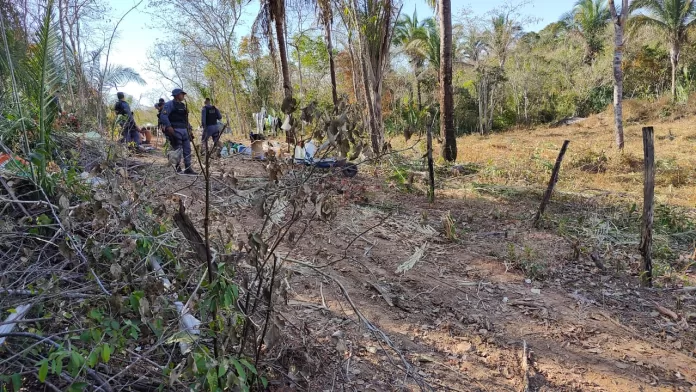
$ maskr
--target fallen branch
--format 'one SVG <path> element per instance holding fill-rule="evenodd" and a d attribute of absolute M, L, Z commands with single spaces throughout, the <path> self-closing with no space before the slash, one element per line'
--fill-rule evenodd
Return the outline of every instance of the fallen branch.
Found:
<path fill-rule="evenodd" d="M 0 177 L 0 182 L 3 186 L 19 209 L 28 217 L 31 217 L 31 215 L 26 209 L 22 203 L 18 200 L 14 192 L 10 186 L 7 183 L 4 178 Z"/>
<path fill-rule="evenodd" d="M 24 304 L 16 307 L 15 312 L 10 314 L 0 328 L 0 334 L 4 334 L 11 333 L 15 327 L 17 323 L 21 321 L 31 308 L 32 304 Z M 5 338 L 0 338 L 0 345 L 4 344 Z"/>
<path fill-rule="evenodd" d="M 211 259 L 211 255 L 209 254 L 209 250 L 206 246 L 204 241 L 200 234 L 196 229 L 190 218 L 186 213 L 186 209 L 182 200 L 180 198 L 179 203 L 179 210 L 173 217 L 175 223 L 189 243 L 196 254 L 197 258 L 203 263 L 207 263 Z"/>
<path fill-rule="evenodd" d="M 387 303 L 390 307 L 394 307 L 394 304 L 391 298 L 391 296 L 382 286 L 378 284 L 373 282 L 369 282 L 372 286 L 382 297 Z"/>
<path fill-rule="evenodd" d="M 45 318 L 41 318 L 25 319 L 17 320 L 7 321 L 0 323 L 0 326 L 3 326 L 11 324 L 28 323 L 44 321 L 49 321 L 54 319 L 51 317 L 47 317 Z"/>
<path fill-rule="evenodd" d="M 666 316 L 671 318 L 676 321 L 680 320 L 679 319 L 679 318 L 678 314 L 677 314 L 671 310 L 660 305 L 655 302 L 653 302 L 654 305 L 658 312 Z"/>
<path fill-rule="evenodd" d="M 529 392 L 529 380 L 528 361 L 527 344 L 525 340 L 523 340 L 523 348 L 521 361 L 521 365 L 523 373 L 523 387 L 522 392 Z"/>
<path fill-rule="evenodd" d="M 44 292 L 39 292 L 26 289 L 10 289 L 0 288 L 0 294 L 23 296 L 37 296 L 43 294 L 47 294 Z M 75 293 L 68 292 L 66 293 L 54 293 L 57 295 L 69 298 L 87 298 L 95 296 L 91 294 Z"/>

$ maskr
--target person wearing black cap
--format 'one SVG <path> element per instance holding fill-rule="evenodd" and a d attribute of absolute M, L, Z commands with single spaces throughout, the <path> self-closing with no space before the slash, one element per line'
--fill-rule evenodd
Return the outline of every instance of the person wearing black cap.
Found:
<path fill-rule="evenodd" d="M 120 121 L 122 128 L 122 140 L 128 143 L 133 142 L 136 146 L 140 146 L 140 139 L 138 129 L 134 119 L 133 114 L 128 103 L 125 100 L 125 96 L 123 92 L 117 92 L 118 101 L 114 107 L 116 114 L 125 117 L 125 119 Z"/>
<path fill-rule="evenodd" d="M 212 105 L 210 98 L 205 98 L 205 105 L 202 110 L 201 116 L 201 120 L 203 131 L 203 135 L 202 140 L 204 152 L 208 154 L 208 140 L 211 136 L 213 138 L 214 148 L 218 144 L 220 137 L 220 129 L 218 126 L 218 120 L 222 119 L 221 113 L 216 107 Z"/>
<path fill-rule="evenodd" d="M 182 89 L 177 88 L 172 91 L 172 100 L 165 103 L 161 111 L 159 118 L 165 130 L 165 134 L 169 139 L 172 149 L 175 150 L 182 149 L 185 168 L 182 174 L 193 175 L 198 175 L 191 167 L 191 146 L 188 129 L 189 129 L 188 110 L 185 103 L 183 102 L 186 94 Z M 177 172 L 181 174 L 180 160 L 176 165 Z"/>

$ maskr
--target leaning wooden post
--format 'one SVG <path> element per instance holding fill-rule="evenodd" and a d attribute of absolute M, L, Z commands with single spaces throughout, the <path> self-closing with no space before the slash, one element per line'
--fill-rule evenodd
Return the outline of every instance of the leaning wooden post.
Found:
<path fill-rule="evenodd" d="M 642 283 L 652 288 L 652 258 L 651 254 L 652 244 L 652 235 L 654 212 L 655 163 L 654 158 L 654 131 L 653 127 L 644 127 L 642 130 L 643 136 L 644 158 L 644 200 L 641 233 L 640 251 L 643 257 L 642 270 Z"/>
<path fill-rule="evenodd" d="M 543 216 L 546 206 L 550 200 L 555 186 L 558 180 L 558 175 L 561 165 L 563 159 L 570 141 L 565 139 L 554 166 L 551 177 L 541 203 L 539 209 L 536 214 L 534 220 L 534 226 L 538 227 L 542 216 Z"/>
<path fill-rule="evenodd" d="M 429 176 L 429 188 L 428 195 L 430 204 L 434 202 L 435 194 L 435 186 L 434 169 L 433 156 L 432 135 L 432 131 L 433 125 L 427 127 L 427 160 Z"/>

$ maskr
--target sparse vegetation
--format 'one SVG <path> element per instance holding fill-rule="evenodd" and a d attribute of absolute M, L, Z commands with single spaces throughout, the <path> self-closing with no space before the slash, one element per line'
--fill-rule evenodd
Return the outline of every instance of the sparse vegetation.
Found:
<path fill-rule="evenodd" d="M 568 15 L 534 33 L 522 5 L 508 4 L 481 15 L 453 9 L 450 0 L 427 1 L 439 15 L 420 19 L 395 0 L 313 1 L 261 0 L 249 35 L 239 35 L 252 2 L 139 0 L 111 21 L 106 0 L 0 1 L 0 391 L 154 391 L 475 390 L 689 390 L 696 382 L 694 321 L 696 317 L 696 108 L 696 51 L 689 33 L 696 23 L 694 2 L 679 0 L 604 1 L 582 0 L 568 4 Z M 126 137 L 130 112 L 114 115 L 111 96 L 127 83 L 144 83 L 142 76 L 110 55 L 122 21 L 135 13 L 151 16 L 165 32 L 143 61 L 168 86 L 187 89 L 188 126 L 176 129 L 192 143 L 193 170 L 174 171 L 185 150 L 163 141 L 151 150 Z M 224 114 L 224 148 L 217 142 L 210 155 L 200 144 L 196 104 L 213 97 Z M 643 161 L 656 163 L 654 212 L 643 213 L 643 197 L 652 200 Z M 129 96 L 119 96 L 135 110 L 135 119 L 154 123 L 154 108 Z M 654 126 L 656 158 L 643 152 L 641 127 Z M 557 151 L 571 141 L 553 194 L 544 190 L 555 181 Z M 536 215 L 543 194 L 546 211 Z M 654 288 L 640 287 L 647 276 Z"/>

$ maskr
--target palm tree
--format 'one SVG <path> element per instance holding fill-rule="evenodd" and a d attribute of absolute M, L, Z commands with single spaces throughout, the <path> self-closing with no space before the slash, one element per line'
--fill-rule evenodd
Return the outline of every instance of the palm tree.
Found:
<path fill-rule="evenodd" d="M 634 27 L 651 26 L 663 32 L 666 36 L 670 49 L 670 57 L 672 76 L 672 82 L 671 91 L 673 99 L 676 99 L 676 94 L 677 72 L 682 45 L 684 44 L 687 38 L 687 32 L 696 22 L 695 13 L 696 9 L 693 0 L 635 0 L 630 7 L 630 12 L 641 10 L 645 11 L 645 14 L 638 15 L 633 18 L 631 22 Z"/>
<path fill-rule="evenodd" d="M 617 148 L 622 152 L 624 147 L 624 139 L 622 113 L 623 79 L 622 60 L 623 62 L 624 29 L 628 16 L 629 11 L 628 0 L 622 0 L 621 9 L 617 11 L 614 0 L 608 0 L 609 7 L 614 27 L 614 53 L 613 64 L 614 86 L 614 95 L 615 137 Z"/>
<path fill-rule="evenodd" d="M 271 53 L 275 54 L 275 47 L 273 41 L 273 22 L 274 24 L 280 59 L 284 93 L 286 100 L 292 99 L 292 87 L 288 62 L 285 38 L 285 0 L 261 0 L 261 7 L 251 29 L 256 33 L 260 32 L 268 42 Z"/>
<path fill-rule="evenodd" d="M 562 23 L 565 24 L 566 28 L 580 35 L 585 42 L 585 63 L 590 64 L 597 54 L 603 50 L 603 43 L 602 36 L 606 30 L 610 17 L 610 12 L 607 6 L 606 0 L 577 0 L 573 10 L 567 14 L 562 19 Z"/>
<path fill-rule="evenodd" d="M 440 59 L 440 40 L 439 27 L 433 18 L 428 18 L 422 22 L 425 26 L 426 41 L 424 49 L 424 55 L 429 64 L 437 70 L 439 77 Z M 455 50 L 453 47 L 453 53 Z"/>
<path fill-rule="evenodd" d="M 419 70 L 423 67 L 426 57 L 425 55 L 428 39 L 426 27 L 428 22 L 427 19 L 421 22 L 419 22 L 415 8 L 412 18 L 405 14 L 403 14 L 396 23 L 394 31 L 393 41 L 394 45 L 401 47 L 409 58 L 410 62 L 413 67 L 418 106 L 422 108 L 422 103 L 419 76 Z"/>
<path fill-rule="evenodd" d="M 522 27 L 510 17 L 509 13 L 501 12 L 491 17 L 491 28 L 488 34 L 487 40 L 491 53 L 498 58 L 500 68 L 504 66 L 506 62 L 508 51 L 515 40 L 519 37 L 522 32 Z"/>
<path fill-rule="evenodd" d="M 457 149 L 455 132 L 454 127 L 453 113 L 454 105 L 453 101 L 452 78 L 452 29 L 451 6 L 451 0 L 439 0 L 440 42 L 440 114 L 441 136 L 444 140 L 442 148 L 442 155 L 445 160 L 450 161 L 455 161 L 457 156 Z"/>
<path fill-rule="evenodd" d="M 367 120 L 370 130 L 372 150 L 375 154 L 379 154 L 385 148 L 382 100 L 384 79 L 389 66 L 389 53 L 392 42 L 396 21 L 400 8 L 397 8 L 394 0 L 343 0 L 340 5 L 344 8 L 345 22 L 349 32 L 348 39 L 352 41 L 351 35 L 355 32 L 356 39 L 355 57 L 360 59 L 359 63 L 365 103 L 367 107 Z"/>

